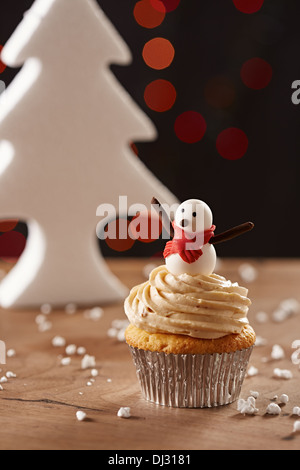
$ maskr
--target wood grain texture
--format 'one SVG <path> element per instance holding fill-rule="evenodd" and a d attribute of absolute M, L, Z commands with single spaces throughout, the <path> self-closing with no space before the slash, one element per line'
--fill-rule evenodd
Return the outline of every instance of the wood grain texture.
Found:
<path fill-rule="evenodd" d="M 107 332 L 114 319 L 125 319 L 122 303 L 104 307 L 104 315 L 96 322 L 84 317 L 83 310 L 79 310 L 73 315 L 68 315 L 63 311 L 52 312 L 47 318 L 52 324 L 52 329 L 41 334 L 35 321 L 39 311 L 0 311 L 0 339 L 6 342 L 6 347 L 16 349 L 16 356 L 8 359 L 0 375 L 12 370 L 18 376 L 1 385 L 5 388 L 0 393 L 0 449 L 106 449 L 110 450 L 141 449 L 173 450 L 214 449 L 300 449 L 300 433 L 293 433 L 293 422 L 300 417 L 292 415 L 293 406 L 300 406 L 300 370 L 291 360 L 292 342 L 300 337 L 300 316 L 294 315 L 280 324 L 270 320 L 262 325 L 256 321 L 256 313 L 263 310 L 270 315 L 284 299 L 293 297 L 299 300 L 300 260 L 274 260 L 250 261 L 257 270 L 257 279 L 250 284 L 243 283 L 238 272 L 242 260 L 223 260 L 218 272 L 249 287 L 253 303 L 249 315 L 249 319 L 257 334 L 267 340 L 267 345 L 255 347 L 250 364 L 258 368 L 258 375 L 245 378 L 241 397 L 248 398 L 250 390 L 256 390 L 260 394 L 256 401 L 259 412 L 254 416 L 241 415 L 236 408 L 236 403 L 213 409 L 171 409 L 145 402 L 141 396 L 132 360 L 126 344 L 108 336 Z M 59 356 L 66 356 L 63 348 L 53 348 L 51 341 L 56 334 L 66 338 L 67 343 L 85 347 L 88 354 L 95 356 L 99 373 L 91 387 L 86 385 L 90 378 L 90 370 L 81 370 L 81 357 L 74 355 L 69 366 L 61 366 Z M 149 260 L 124 259 L 109 261 L 111 268 L 128 287 L 144 281 L 143 268 Z M 283 406 L 280 416 L 265 415 L 266 407 L 274 396 L 286 393 L 289 397 L 289 402 Z M 274 367 L 292 370 L 293 378 L 289 380 L 273 378 Z M 281 345 L 285 352 L 285 359 L 271 360 L 270 356 L 273 344 Z M 130 419 L 117 418 L 117 412 L 121 406 L 130 406 L 132 415 Z M 78 410 L 87 412 L 87 421 L 78 422 L 75 415 Z"/>

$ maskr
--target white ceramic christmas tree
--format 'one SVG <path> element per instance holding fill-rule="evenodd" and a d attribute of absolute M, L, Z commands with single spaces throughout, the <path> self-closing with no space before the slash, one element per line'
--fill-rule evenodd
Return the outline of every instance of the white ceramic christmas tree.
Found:
<path fill-rule="evenodd" d="M 96 209 L 102 202 L 118 206 L 119 195 L 127 195 L 129 205 L 137 202 L 149 205 L 153 194 L 170 204 L 176 202 L 175 197 L 155 178 L 132 152 L 129 145 L 131 141 L 152 140 L 157 134 L 151 122 L 138 107 L 109 70 L 110 63 L 127 64 L 130 60 L 130 52 L 117 32 L 94 0 L 36 0 L 2 51 L 2 60 L 10 67 L 24 66 L 10 86 L 1 96 L 0 109 L 0 218 L 19 218 L 27 222 L 29 229 L 27 245 L 21 259 L 0 285 L 0 305 L 5 308 L 37 306 L 46 303 L 59 306 L 72 302 L 79 304 L 103 303 L 123 298 L 128 291 L 109 270 L 99 251 L 96 235 Z"/>

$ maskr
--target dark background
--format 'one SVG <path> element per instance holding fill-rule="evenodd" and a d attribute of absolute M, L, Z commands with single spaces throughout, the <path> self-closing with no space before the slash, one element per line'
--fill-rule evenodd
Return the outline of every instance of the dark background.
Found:
<path fill-rule="evenodd" d="M 297 241 L 299 231 L 300 107 L 291 103 L 291 83 L 300 78 L 299 54 L 300 36 L 299 15 L 300 11 L 297 0 L 266 0 L 260 11 L 250 15 L 239 12 L 234 6 L 232 0 L 183 0 L 175 11 L 169 12 L 161 25 L 153 29 L 146 29 L 137 24 L 133 16 L 134 0 L 98 0 L 99 4 L 123 37 L 132 51 L 133 61 L 128 67 L 112 65 L 112 69 L 119 81 L 156 125 L 160 136 L 155 142 L 136 143 L 140 158 L 179 199 L 198 198 L 207 202 L 212 209 L 218 232 L 251 219 L 256 226 L 254 231 L 234 241 L 218 246 L 219 256 L 296 257 L 300 256 L 300 245 Z M 143 94 L 148 83 L 161 77 L 172 82 L 177 90 L 177 101 L 170 111 L 162 113 L 151 111 L 144 102 Z M 249 139 L 249 146 L 246 154 L 240 160 L 232 161 L 223 159 L 216 150 L 216 137 L 226 127 L 238 127 L 244 130 Z M 177 116 L 187 110 L 198 111 L 204 116 L 207 124 L 207 132 L 200 142 L 193 144 L 184 144 L 174 134 L 174 123 Z M 175 49 L 175 58 L 171 66 L 164 70 L 153 70 L 146 65 L 142 57 L 143 45 L 155 36 L 169 38 Z M 243 63 L 253 57 L 260 57 L 269 62 L 273 70 L 272 80 L 268 86 L 261 90 L 248 89 L 241 81 L 240 70 Z M 236 95 L 233 104 L 224 110 L 209 105 L 205 99 L 204 92 L 207 82 L 216 75 L 227 76 L 234 85 Z M 26 11 L 32 4 L 33 0 L 1 0 L 0 21 L 0 44 L 5 44 Z M 162 249 L 163 241 L 147 244 L 136 242 L 131 250 L 122 255 L 154 255 Z M 18 71 L 7 68 L 0 78 L 8 85 Z M 104 254 L 109 256 L 117 254 L 103 243 Z M 194 171 L 186 171 L 185 165 L 187 161 Z M 15 230 L 26 231 L 20 223 Z"/>

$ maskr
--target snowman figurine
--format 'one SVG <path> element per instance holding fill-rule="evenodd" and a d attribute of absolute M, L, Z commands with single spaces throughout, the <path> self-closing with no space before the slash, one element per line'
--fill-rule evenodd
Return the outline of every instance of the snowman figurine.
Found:
<path fill-rule="evenodd" d="M 214 232 L 216 228 L 213 224 L 212 212 L 206 203 L 197 199 L 190 199 L 180 204 L 175 214 L 175 218 L 172 223 L 163 207 L 157 199 L 153 196 L 152 203 L 159 214 L 164 216 L 162 221 L 168 222 L 172 239 L 167 243 L 164 252 L 164 256 L 167 268 L 173 275 L 186 274 L 195 275 L 200 274 L 208 276 L 213 273 L 216 265 L 216 252 L 214 246 L 215 244 L 230 240 L 247 232 L 254 228 L 253 222 L 247 222 L 232 228 L 215 236 Z"/>
<path fill-rule="evenodd" d="M 190 199 L 180 204 L 175 214 L 175 218 L 172 224 L 174 237 L 171 241 L 167 242 L 164 252 L 164 256 L 167 268 L 172 274 L 177 275 L 185 273 L 193 275 L 200 274 L 205 275 L 209 275 L 213 273 L 216 265 L 216 252 L 214 246 L 209 242 L 214 235 L 215 227 L 213 224 L 213 218 L 211 210 L 205 202 L 197 199 Z"/>

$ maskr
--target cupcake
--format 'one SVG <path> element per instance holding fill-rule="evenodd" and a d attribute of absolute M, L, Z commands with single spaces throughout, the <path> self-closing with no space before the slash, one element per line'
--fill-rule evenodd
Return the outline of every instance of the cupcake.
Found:
<path fill-rule="evenodd" d="M 144 397 L 148 400 L 161 405 L 177 407 L 210 407 L 228 404 L 236 400 L 239 396 L 249 360 L 255 341 L 255 334 L 246 317 L 251 303 L 248 297 L 248 290 L 212 272 L 217 262 L 212 240 L 222 241 L 222 234 L 215 237 L 211 211 L 206 204 L 198 200 L 189 200 L 179 206 L 173 224 L 173 240 L 168 242 L 164 254 L 167 263 L 154 269 L 150 274 L 148 281 L 133 288 L 125 301 L 125 312 L 130 322 L 125 334 L 126 341 L 130 349 Z M 193 218 L 200 218 L 202 225 L 199 232 L 191 229 Z M 233 238 L 228 233 L 238 233 L 236 228 L 224 234 L 223 239 Z"/>

